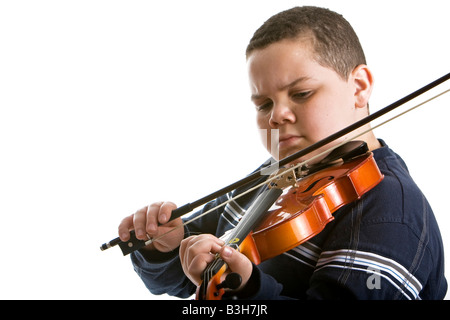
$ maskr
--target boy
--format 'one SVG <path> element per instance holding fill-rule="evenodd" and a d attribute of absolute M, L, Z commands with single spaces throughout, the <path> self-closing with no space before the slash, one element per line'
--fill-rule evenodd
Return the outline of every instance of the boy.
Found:
<path fill-rule="evenodd" d="M 320 234 L 300 246 L 256 266 L 241 253 L 227 246 L 218 238 L 235 225 L 251 204 L 252 194 L 240 198 L 159 240 L 131 255 L 134 268 L 151 292 L 155 294 L 167 293 L 181 297 L 190 297 L 201 282 L 201 274 L 218 252 L 231 270 L 243 278 L 238 288 L 227 292 L 229 296 L 245 299 L 443 299 L 448 286 L 444 277 L 443 248 L 439 230 L 430 206 L 409 175 L 405 163 L 370 131 L 357 139 L 367 143 L 385 177 L 383 181 L 359 200 L 343 207 L 334 214 L 335 218 Z M 258 127 L 263 131 L 279 130 L 279 142 L 276 150 L 268 149 L 276 160 L 284 158 L 367 116 L 373 80 L 358 39 L 351 26 L 342 16 L 325 9 L 313 7 L 299 7 L 279 13 L 268 20 L 256 31 L 246 50 L 252 100 L 256 107 Z M 123 220 L 119 227 L 119 236 L 124 241 L 129 239 L 129 230 L 134 228 L 139 239 L 146 240 L 147 236 L 154 237 L 182 223 L 180 218 L 158 227 L 157 222 L 163 224 L 169 220 L 171 211 L 177 207 L 171 202 L 159 202 L 144 208 Z M 215 206 L 243 190 L 236 190 L 229 195 L 222 196 L 205 206 L 204 211 Z M 368 126 L 357 130 L 363 132 Z"/>

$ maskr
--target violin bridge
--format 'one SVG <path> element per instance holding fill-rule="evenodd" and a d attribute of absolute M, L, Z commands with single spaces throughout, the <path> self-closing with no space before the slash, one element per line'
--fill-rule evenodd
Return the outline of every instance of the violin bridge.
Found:
<path fill-rule="evenodd" d="M 292 186 L 295 187 L 297 184 L 297 179 L 294 168 L 281 168 L 276 172 L 272 174 L 269 178 L 270 181 L 269 188 L 277 188 L 281 189 Z"/>

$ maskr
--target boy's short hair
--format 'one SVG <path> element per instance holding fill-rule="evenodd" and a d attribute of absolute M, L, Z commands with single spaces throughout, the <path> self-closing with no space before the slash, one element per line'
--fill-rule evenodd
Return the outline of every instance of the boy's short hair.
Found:
<path fill-rule="evenodd" d="M 302 36 L 312 36 L 313 52 L 314 58 L 318 63 L 335 71 L 344 79 L 348 79 L 349 74 L 359 65 L 366 64 L 364 52 L 356 34 L 349 22 L 341 15 L 327 9 L 309 6 L 297 7 L 279 13 L 273 16 L 264 23 L 254 34 L 247 47 L 246 53 L 247 59 L 254 50 L 266 48 L 269 45 L 285 39 L 295 39 Z"/>

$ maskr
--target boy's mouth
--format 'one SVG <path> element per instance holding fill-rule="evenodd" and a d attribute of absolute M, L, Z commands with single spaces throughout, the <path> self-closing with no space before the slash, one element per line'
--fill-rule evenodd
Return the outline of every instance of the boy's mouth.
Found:
<path fill-rule="evenodd" d="M 292 147 L 294 145 L 299 141 L 301 137 L 297 135 L 285 134 L 287 135 L 282 135 L 280 136 L 278 146 L 279 150 L 286 148 Z"/>

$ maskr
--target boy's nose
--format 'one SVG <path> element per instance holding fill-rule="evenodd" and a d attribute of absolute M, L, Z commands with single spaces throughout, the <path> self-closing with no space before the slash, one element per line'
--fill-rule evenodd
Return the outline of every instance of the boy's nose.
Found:
<path fill-rule="evenodd" d="M 269 120 L 269 125 L 273 128 L 277 128 L 281 125 L 285 124 L 286 123 L 294 123 L 296 120 L 295 114 L 289 105 L 285 103 L 278 103 L 274 104 L 271 112 L 271 116 Z"/>

